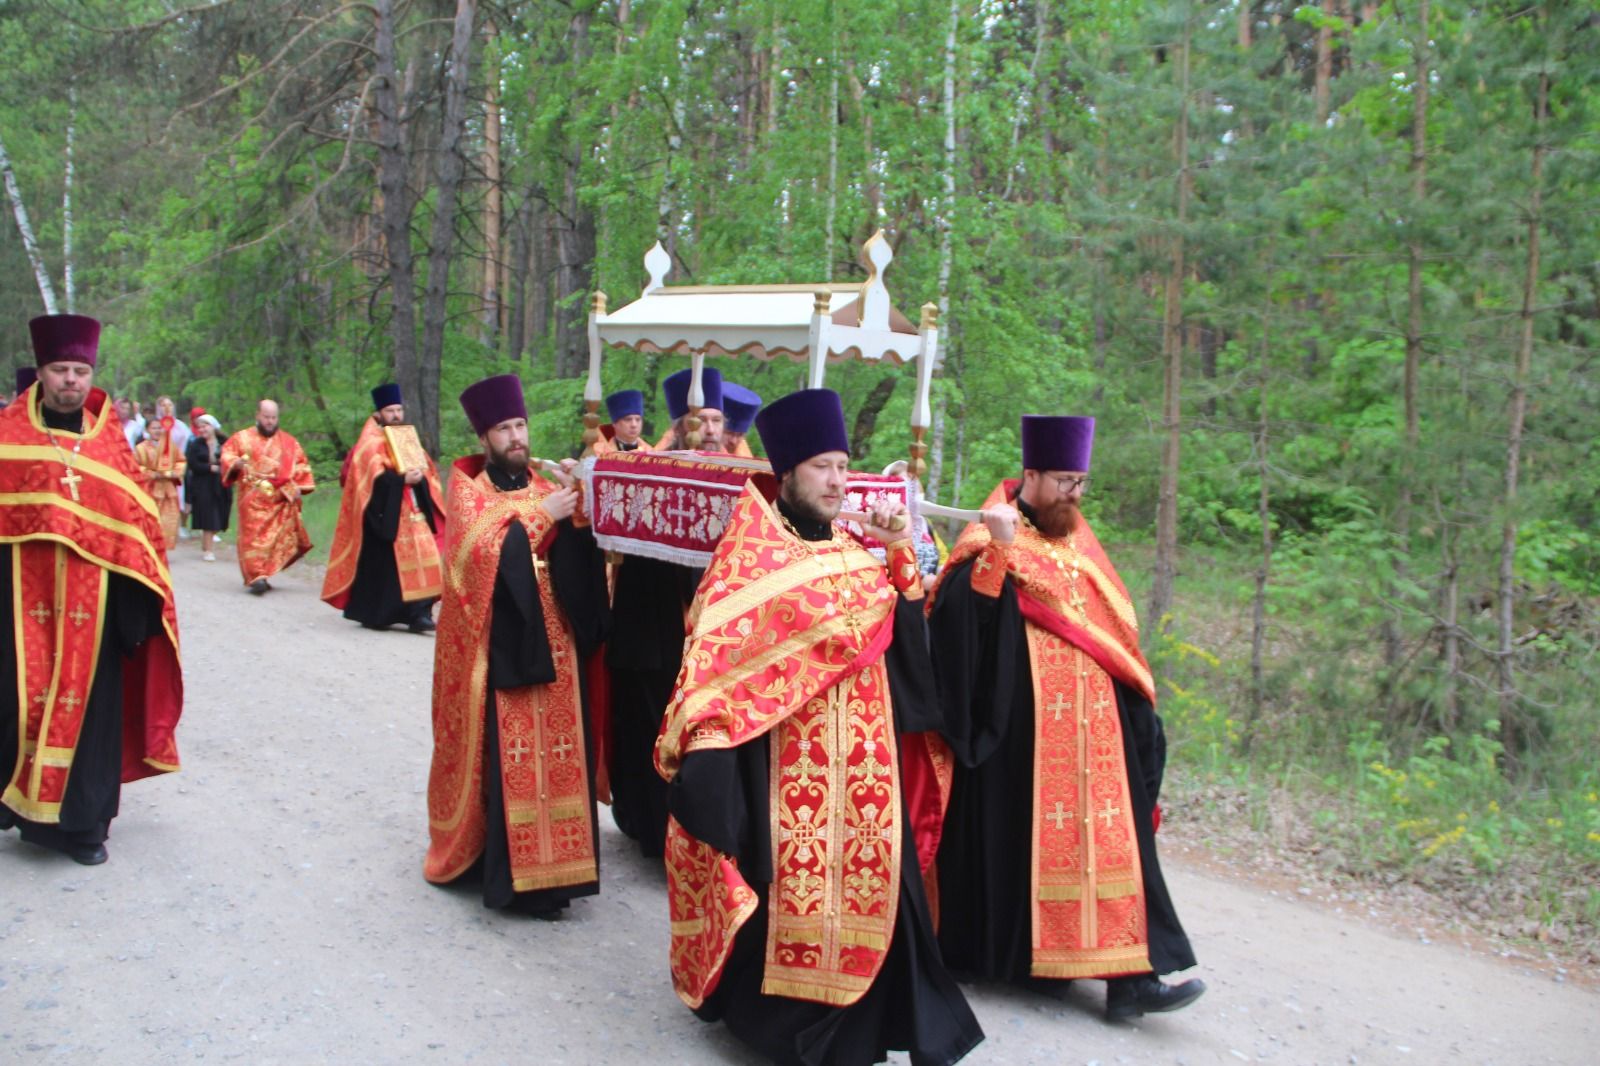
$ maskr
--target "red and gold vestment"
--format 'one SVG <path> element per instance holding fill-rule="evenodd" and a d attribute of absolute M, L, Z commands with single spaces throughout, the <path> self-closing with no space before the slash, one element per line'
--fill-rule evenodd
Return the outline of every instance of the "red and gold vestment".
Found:
<path fill-rule="evenodd" d="M 175 730 L 182 709 L 183 691 L 179 661 L 177 618 L 156 504 L 143 487 L 143 476 L 104 391 L 95 388 L 84 407 L 82 433 L 48 429 L 40 418 L 37 389 L 0 412 L 0 542 L 9 545 L 20 742 L 17 766 L 8 767 L 3 802 L 18 815 L 35 822 L 57 825 L 100 655 L 109 577 L 114 573 L 141 584 L 162 599 L 161 634 L 141 644 L 125 665 L 121 697 L 124 742 L 122 781 L 178 770 Z"/>
<path fill-rule="evenodd" d="M 535 554 L 535 577 L 556 677 L 553 683 L 495 690 L 493 704 L 501 750 L 491 764 L 501 767 L 513 890 L 520 892 L 584 884 L 598 879 L 576 641 L 555 597 L 543 559 L 556 533 L 556 524 L 539 503 L 557 487 L 533 475 L 527 488 L 503 492 L 490 483 L 481 454 L 456 461 L 446 499 L 446 572 L 437 630 L 432 706 L 434 749 L 428 788 L 430 843 L 423 872 L 429 881 L 445 884 L 461 876 L 483 851 L 486 825 L 483 782 L 485 719 L 488 690 L 491 608 L 503 541 L 512 523 L 521 523 Z"/>
<path fill-rule="evenodd" d="M 321 599 L 342 611 L 349 601 L 365 534 L 365 515 L 378 476 L 396 469 L 381 424 L 369 417 L 344 464 L 343 491 Z M 435 502 L 444 499 L 436 467 L 430 460 L 423 481 L 401 493 L 400 518 L 393 548 L 402 600 L 408 603 L 437 598 L 442 590 L 442 533 L 436 535 L 425 515 L 417 506 L 413 492 L 427 492 Z"/>
<path fill-rule="evenodd" d="M 1125 587 L 1086 521 L 1065 538 L 1048 538 L 1024 520 L 1010 546 L 994 542 L 983 524 L 969 524 L 952 550 L 944 573 L 972 559 L 972 591 L 995 598 L 1008 577 L 1013 581 L 1022 613 L 1031 669 L 1034 744 L 1031 864 L 1032 974 L 1039 977 L 1066 978 L 1149 972 L 1150 967 L 1143 874 L 1113 678 L 1154 701 L 1154 681 L 1139 647 L 1136 616 Z M 984 504 L 985 508 L 1008 502 L 1016 482 L 999 486 Z"/>
<path fill-rule="evenodd" d="M 303 449 L 292 435 L 281 429 L 267 437 L 254 426 L 228 437 L 221 450 L 221 466 L 224 485 L 238 485 L 237 497 L 240 526 L 238 534 L 238 560 L 245 585 L 272 576 L 302 557 L 313 546 L 302 519 L 300 497 L 312 492 L 315 487 L 312 471 Z"/>
<path fill-rule="evenodd" d="M 844 1006 L 861 999 L 883 965 L 895 928 L 903 853 L 903 779 L 884 659 L 900 589 L 921 591 L 909 542 L 893 546 L 888 569 L 841 530 L 828 541 L 806 541 L 787 530 L 772 507 L 753 486 L 747 486 L 701 583 L 692 611 L 683 667 L 657 743 L 656 767 L 669 781 L 692 753 L 769 739 L 771 843 L 775 868 L 769 901 L 763 993 Z M 667 842 L 672 974 L 678 996 L 695 1008 L 716 988 L 736 934 L 759 904 L 733 858 L 696 839 L 671 819 Z M 908 761 L 926 767 L 930 752 L 924 735 L 908 745 Z M 929 816 L 914 808 L 911 818 L 922 828 Z"/>

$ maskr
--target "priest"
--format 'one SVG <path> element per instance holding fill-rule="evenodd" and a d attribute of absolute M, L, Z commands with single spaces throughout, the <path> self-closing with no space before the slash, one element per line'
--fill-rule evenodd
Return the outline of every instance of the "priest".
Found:
<path fill-rule="evenodd" d="M 754 457 L 747 441 L 747 436 L 761 407 L 761 396 L 750 389 L 732 382 L 724 381 L 722 391 L 724 423 L 722 438 L 723 449 L 729 454 L 747 458 Z"/>
<path fill-rule="evenodd" d="M 701 569 L 640 556 L 623 556 L 615 569 L 613 604 L 614 632 L 605 652 L 611 690 L 610 736 L 607 743 L 613 819 L 619 830 L 637 842 L 642 856 L 653 860 L 663 855 L 668 813 L 666 785 L 653 770 L 654 749 L 661 722 L 682 662 L 686 615 L 701 578 Z M 657 449 L 684 449 L 690 375 L 687 368 L 664 379 L 661 386 L 673 424 Z M 702 451 L 720 452 L 722 377 L 715 367 L 702 369 Z"/>
<path fill-rule="evenodd" d="M 922 615 L 922 587 L 909 539 L 889 529 L 902 504 L 879 503 L 865 531 L 888 546 L 887 566 L 834 524 L 845 494 L 849 445 L 838 394 L 819 389 L 792 393 L 764 409 L 756 421 L 780 485 L 773 503 L 750 484 L 741 495 L 695 599 L 682 670 L 657 743 L 657 769 L 671 783 L 667 859 L 671 967 L 675 991 L 703 1020 L 723 1020 L 738 1037 L 778 1063 L 870 1063 L 894 1049 L 909 1050 L 912 1063 L 954 1063 L 984 1035 L 937 951 L 922 874 L 935 846 L 942 806 L 935 765 L 943 747 L 928 731 L 942 729 Z"/>
<path fill-rule="evenodd" d="M 656 450 L 681 450 L 689 448 L 687 419 L 691 411 L 689 400 L 692 368 L 685 368 L 662 379 L 662 390 L 672 424 L 656 445 Z M 721 372 L 715 368 L 705 367 L 701 369 L 702 404 L 693 409 L 700 419 L 700 442 L 696 449 L 708 452 L 723 452 L 722 438 L 724 420 Z"/>
<path fill-rule="evenodd" d="M 423 869 L 428 881 L 441 884 L 476 878 L 484 905 L 552 919 L 573 900 L 599 892 L 594 747 L 581 664 L 604 641 L 609 623 L 603 558 L 589 531 L 571 522 L 580 498 L 571 483 L 553 484 L 529 469 L 527 422 L 521 382 L 513 374 L 478 381 L 460 396 L 483 451 L 455 462 L 446 497 L 446 579 L 435 651 L 432 714 L 434 747 L 428 790 L 430 844 Z"/>
<path fill-rule="evenodd" d="M 30 321 L 39 381 L 0 414 L 0 632 L 7 634 L 0 651 L 0 829 L 20 828 L 22 839 L 91 866 L 106 861 L 109 824 L 118 815 L 121 783 L 179 769 L 175 735 L 183 698 L 176 612 L 159 517 L 106 392 L 92 386 L 101 324 L 83 315 L 47 315 Z"/>
<path fill-rule="evenodd" d="M 594 454 L 603 455 L 633 451 L 651 451 L 650 445 L 641 439 L 643 429 L 644 395 L 640 390 L 621 390 L 605 396 L 605 402 L 610 420 L 610 434 L 602 432 L 602 437 L 594 444 Z"/>
<path fill-rule="evenodd" d="M 1095 420 L 1085 417 L 1023 416 L 1021 477 L 998 485 L 984 505 L 984 521 L 968 526 L 952 551 L 934 594 L 930 623 L 935 663 L 958 764 L 937 864 L 943 957 L 958 972 L 1050 991 L 1077 977 L 1107 980 L 1106 1017 L 1115 1020 L 1186 1007 L 1205 990 L 1198 978 L 1169 986 L 1156 976 L 1196 965 L 1158 863 L 1155 839 L 1166 748 L 1151 673 L 1140 649 L 1136 617 L 1127 591 L 1079 508 L 1088 483 Z"/>
<path fill-rule="evenodd" d="M 441 541 L 444 530 L 443 496 L 436 466 L 425 453 L 407 457 L 405 469 L 386 431 L 405 424 L 405 409 L 399 385 L 389 382 L 370 390 L 375 412 L 367 419 L 347 459 L 339 514 L 320 598 L 366 628 L 381 630 L 402 623 L 413 633 L 433 632 L 432 606 L 442 591 Z"/>
<path fill-rule="evenodd" d="M 314 476 L 304 451 L 295 437 L 280 428 L 278 405 L 269 398 L 258 403 L 255 426 L 237 432 L 226 441 L 220 454 L 224 486 L 238 486 L 238 559 L 245 586 L 257 596 L 270 590 L 269 579 L 306 554 L 313 545 L 302 518 L 302 497 L 315 490 Z"/>

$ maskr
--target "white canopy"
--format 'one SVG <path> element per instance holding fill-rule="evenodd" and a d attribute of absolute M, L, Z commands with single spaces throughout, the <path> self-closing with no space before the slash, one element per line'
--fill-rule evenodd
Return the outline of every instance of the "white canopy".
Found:
<path fill-rule="evenodd" d="M 918 361 L 918 390 L 911 421 L 918 442 L 932 419 L 928 396 L 937 359 L 937 310 L 931 303 L 923 307 L 920 329 L 893 308 L 881 277 L 894 255 L 881 230 L 862 248 L 862 261 L 870 273 L 864 282 L 849 285 L 815 284 L 668 286 L 664 283 L 672 261 L 658 241 L 643 259 L 650 280 L 638 299 L 608 314 L 603 293 L 596 293 L 589 318 L 590 364 L 584 399 L 593 414 L 601 401 L 600 360 L 605 346 L 650 353 L 675 353 L 692 357 L 693 373 L 689 396 L 692 406 L 702 398 L 700 378 L 705 355 L 750 356 L 763 360 L 783 356 L 809 363 L 809 387 L 822 387 L 827 363 L 848 359 Z"/>

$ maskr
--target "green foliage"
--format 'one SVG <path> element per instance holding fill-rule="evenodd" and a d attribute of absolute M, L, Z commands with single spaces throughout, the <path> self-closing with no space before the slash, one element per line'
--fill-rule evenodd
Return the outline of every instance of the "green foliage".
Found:
<path fill-rule="evenodd" d="M 478 446 L 454 398 L 480 375 L 516 371 L 527 385 L 533 448 L 547 457 L 574 453 L 581 429 L 582 315 L 592 288 L 620 307 L 640 292 L 642 254 L 658 238 L 674 252 L 673 283 L 860 282 L 859 245 L 881 227 L 897 252 L 886 282 L 901 312 L 942 304 L 938 498 L 971 506 L 1017 470 L 1017 417 L 1024 412 L 1092 412 L 1099 425 L 1088 517 L 1123 543 L 1125 578 L 1143 588 L 1162 460 L 1165 290 L 1171 274 L 1183 290 L 1178 608 L 1168 626 L 1147 624 L 1177 758 L 1202 773 L 1270 790 L 1312 768 L 1384 864 L 1409 869 L 1464 857 L 1493 866 L 1511 852 L 1547 846 L 1589 856 L 1597 724 L 1592 712 L 1600 593 L 1600 272 L 1599 56 L 1584 5 L 1488 8 L 1435 0 L 1424 35 L 1415 5 L 1252 5 L 1242 45 L 1236 5 L 890 0 L 884 3 L 638 0 L 628 5 L 485 4 L 467 127 L 468 182 L 459 201 L 437 404 L 445 462 Z M 107 321 L 99 381 L 116 392 L 203 404 L 235 429 L 271 394 L 326 480 L 367 412 L 367 388 L 393 375 L 394 290 L 380 236 L 369 10 L 308 1 L 287 21 L 275 5 L 215 5 L 171 21 L 154 0 L 12 0 L 0 21 L 0 125 L 53 277 L 64 268 L 64 143 L 74 87 L 78 307 Z M 448 22 L 426 5 L 401 5 L 413 253 L 428 253 Z M 914 367 L 830 366 L 850 418 L 892 381 L 861 465 L 874 470 L 907 455 Z M 483 324 L 489 81 L 503 118 L 499 256 L 508 263 L 507 330 Z M 18 241 L 0 239 L 0 349 L 25 362 L 25 319 L 40 303 Z M 606 353 L 602 387 L 646 389 L 648 433 L 666 430 L 658 384 L 684 357 Z M 1525 325 L 1533 343 L 1517 498 L 1506 499 L 1508 402 Z M 1272 534 L 1260 693 L 1242 665 L 1264 532 Z M 801 385 L 797 363 L 712 359 L 725 374 L 772 398 Z M 1499 551 L 1505 525 L 1515 529 L 1512 650 L 1500 656 Z M 945 36 L 954 10 L 954 156 L 945 154 Z M 1425 155 L 1413 158 L 1420 42 L 1427 42 Z M 1317 31 L 1333 32 L 1326 115 L 1318 115 Z M 1414 427 L 1403 391 L 1408 351 L 1416 356 Z M 1473 790 L 1503 812 L 1449 804 Z M 1542 240 L 1529 293 L 1530 222 Z M 1549 119 L 1533 121 L 1540 83 L 1548 87 Z M 1180 115 L 1187 120 L 1187 156 L 1174 158 Z M 1516 690 L 1497 698 L 1506 662 Z"/>

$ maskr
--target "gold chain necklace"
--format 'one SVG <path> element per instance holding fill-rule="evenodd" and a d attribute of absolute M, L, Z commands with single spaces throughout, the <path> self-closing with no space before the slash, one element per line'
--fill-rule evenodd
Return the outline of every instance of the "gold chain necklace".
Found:
<path fill-rule="evenodd" d="M 83 435 L 79 435 L 69 458 L 58 442 L 52 429 L 46 426 L 47 435 L 67 473 L 58 480 L 70 491 L 72 499 L 76 502 L 80 500 L 78 485 L 84 478 L 75 471 L 75 465 L 79 456 L 84 439 Z"/>
<path fill-rule="evenodd" d="M 1058 571 L 1064 571 L 1067 579 L 1067 604 L 1082 620 L 1087 618 L 1086 608 L 1087 600 L 1079 587 L 1079 582 L 1082 556 L 1077 547 L 1075 534 L 1068 534 L 1064 541 L 1069 556 L 1064 563 L 1057 549 L 1057 543 L 1054 538 L 1047 537 L 1024 515 L 1019 512 L 1018 516 L 1024 526 L 1035 534 L 1043 544 L 1047 553 L 1054 562 Z"/>

